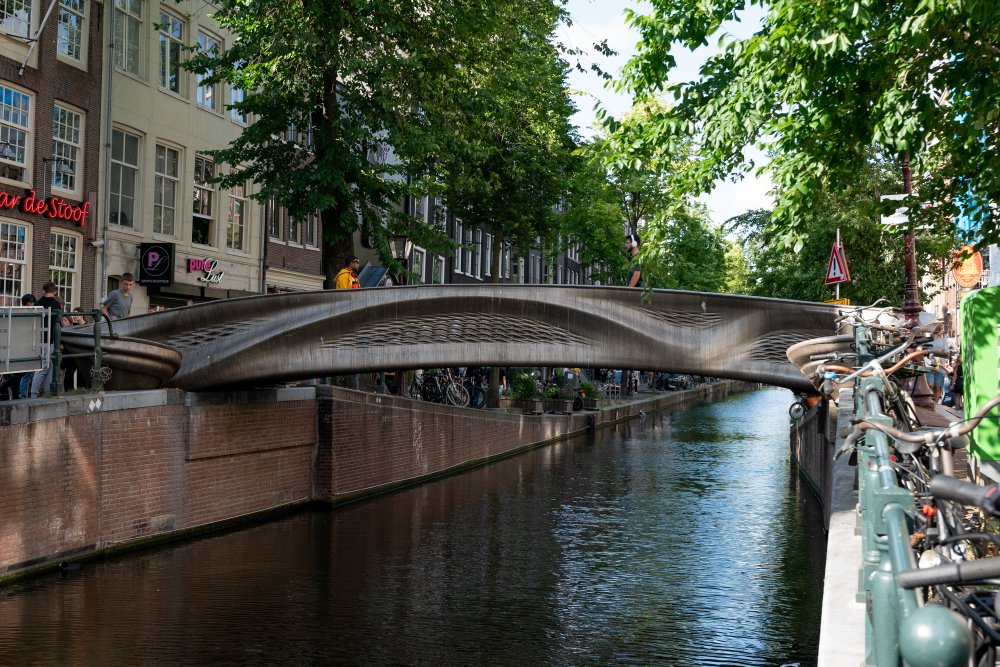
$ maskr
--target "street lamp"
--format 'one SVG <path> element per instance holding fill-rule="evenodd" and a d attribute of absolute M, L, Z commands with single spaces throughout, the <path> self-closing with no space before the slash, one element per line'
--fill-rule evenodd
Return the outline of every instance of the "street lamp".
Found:
<path fill-rule="evenodd" d="M 51 188 L 54 182 L 56 176 L 60 176 L 60 183 L 62 183 L 62 177 L 67 177 L 74 176 L 75 172 L 69 163 L 63 158 L 54 155 L 50 158 L 43 158 L 43 164 L 52 163 L 52 169 L 45 167 L 45 174 L 43 180 L 43 185 L 47 185 L 47 191 L 43 190 L 43 198 L 47 198 L 51 193 Z"/>
<path fill-rule="evenodd" d="M 397 284 L 401 285 L 405 283 L 407 262 L 412 252 L 413 243 L 407 236 L 399 234 L 392 237 L 388 240 L 390 250 L 394 258 L 402 265 L 403 269 L 397 278 Z M 397 392 L 399 396 L 408 398 L 407 373 L 404 369 L 397 369 L 396 373 L 397 387 Z"/>

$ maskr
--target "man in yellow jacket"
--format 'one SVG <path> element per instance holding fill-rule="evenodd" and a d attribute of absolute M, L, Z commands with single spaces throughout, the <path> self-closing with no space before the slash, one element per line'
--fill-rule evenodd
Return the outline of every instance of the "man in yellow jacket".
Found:
<path fill-rule="evenodd" d="M 359 280 L 358 282 L 357 272 L 360 267 L 360 261 L 358 257 L 351 255 L 346 258 L 345 266 L 336 274 L 334 284 L 335 289 L 361 288 Z"/>

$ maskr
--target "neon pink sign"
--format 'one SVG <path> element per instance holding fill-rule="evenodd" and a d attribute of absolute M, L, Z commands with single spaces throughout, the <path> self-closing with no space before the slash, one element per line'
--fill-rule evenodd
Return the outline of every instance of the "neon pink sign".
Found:
<path fill-rule="evenodd" d="M 75 223 L 79 226 L 83 227 L 89 208 L 89 202 L 85 201 L 75 206 L 70 204 L 59 197 L 51 196 L 46 200 L 39 198 L 34 190 L 30 190 L 30 194 L 23 196 L 0 191 L 0 209 L 10 209 L 17 208 L 25 213 Z"/>

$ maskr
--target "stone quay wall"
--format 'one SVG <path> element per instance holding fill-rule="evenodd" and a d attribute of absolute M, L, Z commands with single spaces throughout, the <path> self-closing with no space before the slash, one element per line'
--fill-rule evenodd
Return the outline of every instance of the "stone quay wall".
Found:
<path fill-rule="evenodd" d="M 825 528 L 829 528 L 831 510 L 833 475 L 833 457 L 836 439 L 837 405 L 824 399 L 806 412 L 801 418 L 790 425 L 790 441 L 791 455 L 803 479 L 823 505 Z"/>
<path fill-rule="evenodd" d="M 325 386 L 195 394 L 172 390 L 92 394 L 0 404 L 0 582 L 53 567 L 61 561 L 142 546 L 281 512 L 315 501 L 335 504 L 418 483 L 608 424 L 683 403 L 720 397 L 753 386 L 745 383 L 721 382 L 573 415 L 525 415 L 457 408 Z"/>

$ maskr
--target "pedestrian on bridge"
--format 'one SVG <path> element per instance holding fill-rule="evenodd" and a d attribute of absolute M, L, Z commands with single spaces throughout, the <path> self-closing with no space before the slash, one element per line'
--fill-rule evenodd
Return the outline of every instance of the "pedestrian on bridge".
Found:
<path fill-rule="evenodd" d="M 357 256 L 351 255 L 345 258 L 345 266 L 335 275 L 334 286 L 335 289 L 341 289 L 360 288 L 361 286 L 357 276 L 357 272 L 360 267 L 360 261 Z"/>

